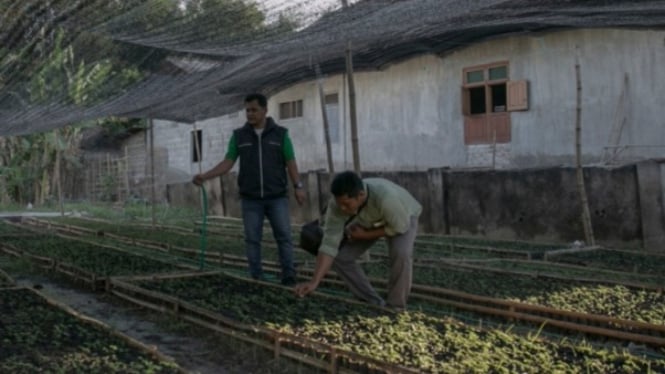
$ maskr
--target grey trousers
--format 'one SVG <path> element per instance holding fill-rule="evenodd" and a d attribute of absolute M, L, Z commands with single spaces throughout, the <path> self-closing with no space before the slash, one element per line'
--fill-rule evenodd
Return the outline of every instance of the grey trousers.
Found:
<path fill-rule="evenodd" d="M 411 217 L 411 222 L 409 230 L 403 234 L 387 238 L 389 250 L 389 269 L 387 305 L 398 308 L 405 308 L 412 284 L 413 249 L 418 227 L 418 217 Z M 377 293 L 371 285 L 366 275 L 356 260 L 376 242 L 374 241 L 358 241 L 345 244 L 340 250 L 333 264 L 333 268 L 341 277 L 355 296 L 369 303 L 380 305 L 387 304 Z"/>

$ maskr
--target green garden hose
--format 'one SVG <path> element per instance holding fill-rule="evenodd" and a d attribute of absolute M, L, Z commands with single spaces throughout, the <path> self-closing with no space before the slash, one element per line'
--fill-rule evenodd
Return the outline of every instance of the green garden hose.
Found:
<path fill-rule="evenodd" d="M 199 265 L 199 269 L 203 270 L 205 263 L 206 252 L 207 244 L 207 207 L 208 209 L 207 193 L 205 187 L 202 185 L 200 185 L 201 190 L 202 208 L 203 212 L 200 241 Z"/>

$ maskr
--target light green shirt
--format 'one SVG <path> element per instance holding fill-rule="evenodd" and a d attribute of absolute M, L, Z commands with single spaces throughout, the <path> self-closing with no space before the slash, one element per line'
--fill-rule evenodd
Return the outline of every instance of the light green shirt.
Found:
<path fill-rule="evenodd" d="M 422 210 L 420 203 L 404 188 L 388 180 L 381 178 L 368 178 L 363 180 L 365 188 L 369 195 L 366 205 L 350 223 L 356 223 L 367 229 L 373 229 L 384 227 L 387 236 L 393 236 L 405 233 L 410 229 L 411 217 L 418 217 Z M 338 246 L 343 236 L 344 224 L 349 217 L 343 214 L 337 205 L 333 196 L 329 202 L 325 218 L 324 235 L 320 251 L 334 257 L 338 255 Z"/>

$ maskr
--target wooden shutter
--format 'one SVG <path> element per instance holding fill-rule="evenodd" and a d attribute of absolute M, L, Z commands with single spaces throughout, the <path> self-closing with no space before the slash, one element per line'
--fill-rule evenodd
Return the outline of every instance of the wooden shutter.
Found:
<path fill-rule="evenodd" d="M 462 107 L 462 113 L 465 117 L 466 116 L 470 115 L 471 111 L 470 94 L 469 89 L 462 86 L 461 91 L 461 95 L 462 101 L 461 99 Z"/>
<path fill-rule="evenodd" d="M 511 81 L 507 82 L 507 111 L 524 111 L 528 110 L 529 106 L 528 97 L 528 81 L 524 80 L 518 81 Z"/>

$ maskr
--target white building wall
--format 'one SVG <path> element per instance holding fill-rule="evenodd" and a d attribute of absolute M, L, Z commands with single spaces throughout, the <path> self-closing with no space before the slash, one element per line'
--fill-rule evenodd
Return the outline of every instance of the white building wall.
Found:
<path fill-rule="evenodd" d="M 434 167 L 491 167 L 493 158 L 496 168 L 539 167 L 573 163 L 576 94 L 575 65 L 577 57 L 581 67 L 583 92 L 582 119 L 584 160 L 588 163 L 598 162 L 609 141 L 626 72 L 630 76 L 626 112 L 628 119 L 620 143 L 647 147 L 632 147 L 621 154 L 624 160 L 665 157 L 665 87 L 662 83 L 665 73 L 665 31 L 599 29 L 564 31 L 504 38 L 474 44 L 443 56 L 428 55 L 410 59 L 375 72 L 356 72 L 355 79 L 361 164 L 363 170 L 423 170 Z M 529 80 L 529 111 L 512 113 L 512 139 L 510 143 L 498 145 L 465 146 L 461 106 L 463 68 L 508 60 L 510 80 Z M 292 86 L 269 98 L 269 114 L 290 130 L 301 171 L 327 168 L 321 111 L 317 83 L 312 81 Z M 353 168 L 347 84 L 344 74 L 325 78 L 324 89 L 326 94 L 339 93 L 341 141 L 332 145 L 336 170 Z M 168 146 L 170 166 L 191 175 L 197 173 L 198 165 L 191 163 L 189 132 L 192 126 L 158 121 L 160 133 L 155 144 Z M 196 123 L 204 132 L 204 170 L 222 159 L 232 129 L 243 124 L 244 116 L 241 112 L 236 118 L 223 117 Z M 303 118 L 279 120 L 278 103 L 303 99 Z"/>

